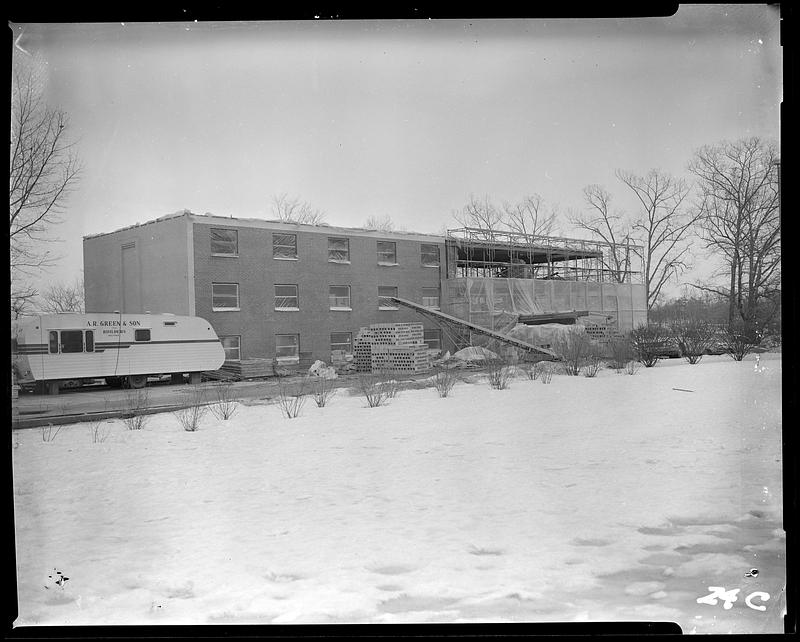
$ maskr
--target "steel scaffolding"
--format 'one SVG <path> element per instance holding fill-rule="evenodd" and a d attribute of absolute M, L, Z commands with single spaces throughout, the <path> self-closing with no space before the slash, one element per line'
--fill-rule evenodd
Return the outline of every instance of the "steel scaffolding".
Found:
<path fill-rule="evenodd" d="M 549 236 L 534 236 L 503 230 L 489 230 L 467 227 L 446 230 L 446 254 L 448 278 L 468 277 L 491 278 L 512 278 L 629 283 L 642 283 L 642 273 L 641 267 L 642 248 L 639 244 L 627 243 L 612 244 L 600 241 Z"/>

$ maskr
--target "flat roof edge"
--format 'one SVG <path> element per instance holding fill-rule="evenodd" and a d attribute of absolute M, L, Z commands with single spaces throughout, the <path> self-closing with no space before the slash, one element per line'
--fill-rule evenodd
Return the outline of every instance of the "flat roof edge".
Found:
<path fill-rule="evenodd" d="M 112 231 L 86 235 L 81 238 L 86 240 L 111 235 L 157 223 L 184 217 L 196 223 L 205 224 L 231 225 L 238 227 L 250 227 L 291 231 L 303 230 L 314 233 L 327 234 L 337 233 L 354 235 L 354 234 L 376 238 L 414 240 L 425 240 L 442 245 L 445 241 L 445 236 L 438 234 L 429 234 L 411 231 L 388 231 L 363 228 L 336 226 L 325 224 L 312 224 L 289 222 L 272 219 L 266 219 L 217 215 L 209 213 L 203 214 L 196 214 L 187 209 L 178 212 L 161 216 L 144 222 L 126 226 Z"/>

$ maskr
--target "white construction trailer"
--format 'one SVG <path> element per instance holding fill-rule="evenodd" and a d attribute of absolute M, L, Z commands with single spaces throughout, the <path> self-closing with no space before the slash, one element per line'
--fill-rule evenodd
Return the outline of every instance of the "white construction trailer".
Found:
<path fill-rule="evenodd" d="M 202 318 L 167 314 L 131 314 L 115 313 L 65 313 L 27 317 L 12 326 L 12 359 L 18 385 L 33 386 L 39 391 L 57 395 L 61 386 L 78 384 L 88 380 L 104 379 L 110 387 L 142 388 L 146 385 L 148 376 L 172 375 L 173 381 L 182 380 L 186 373 L 194 384 L 200 381 L 200 372 L 218 370 L 224 362 L 225 354 L 219 338 L 209 322 Z"/>

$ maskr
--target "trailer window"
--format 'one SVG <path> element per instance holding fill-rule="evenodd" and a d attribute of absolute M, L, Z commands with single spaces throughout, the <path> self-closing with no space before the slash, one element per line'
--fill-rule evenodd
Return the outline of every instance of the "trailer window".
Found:
<path fill-rule="evenodd" d="M 150 333 L 150 329 L 135 329 L 135 341 L 150 341 L 151 338 Z"/>
<path fill-rule="evenodd" d="M 93 331 L 88 329 L 85 333 L 85 352 L 94 352 L 94 344 Z"/>
<path fill-rule="evenodd" d="M 57 354 L 59 351 L 59 340 L 57 331 L 49 331 L 49 354 Z"/>
<path fill-rule="evenodd" d="M 78 353 L 83 352 L 83 332 L 80 330 L 65 330 L 61 332 L 61 353 Z"/>

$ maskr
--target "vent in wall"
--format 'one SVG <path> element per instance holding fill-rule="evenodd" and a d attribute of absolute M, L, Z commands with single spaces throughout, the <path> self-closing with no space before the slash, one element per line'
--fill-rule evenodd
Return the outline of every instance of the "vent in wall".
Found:
<path fill-rule="evenodd" d="M 130 249 L 135 247 L 135 241 L 129 241 L 131 242 L 123 243 L 121 246 L 122 249 Z"/>

